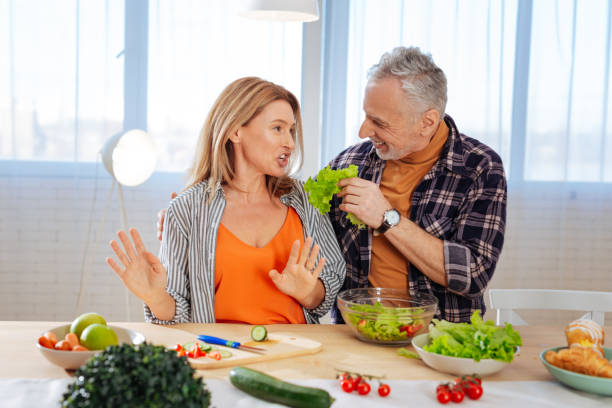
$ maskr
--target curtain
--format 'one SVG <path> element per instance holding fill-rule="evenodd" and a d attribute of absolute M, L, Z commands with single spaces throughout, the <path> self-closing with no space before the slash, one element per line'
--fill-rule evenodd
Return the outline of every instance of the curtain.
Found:
<path fill-rule="evenodd" d="M 113 255 L 108 243 L 122 226 L 116 187 L 112 190 L 113 181 L 100 162 L 98 152 L 109 137 L 122 131 L 130 112 L 136 112 L 147 125 L 159 152 L 157 172 L 144 185 L 123 189 L 129 226 L 138 228 L 148 250 L 157 253 L 156 213 L 168 205 L 170 193 L 184 188 L 183 172 L 191 163 L 194 146 L 207 112 L 222 88 L 240 76 L 257 75 L 283 85 L 300 97 L 302 23 L 272 23 L 247 20 L 234 14 L 236 2 L 216 2 L 157 0 L 66 0 L 51 2 L 44 0 L 0 0 L 0 320 L 31 320 L 72 321 L 80 311 L 95 311 L 110 321 L 143 320 L 142 302 L 127 293 L 117 275 L 106 265 L 105 258 Z M 125 67 L 127 33 L 134 33 L 138 50 L 147 75 L 146 92 L 136 95 L 139 87 L 129 87 L 141 79 Z M 79 293 L 83 294 L 80 310 L 76 307 Z"/>
<path fill-rule="evenodd" d="M 544 288 L 612 291 L 609 269 L 612 245 L 611 165 L 612 159 L 612 109 L 608 101 L 612 91 L 610 66 L 612 17 L 612 2 L 608 0 L 523 0 L 470 2 L 441 0 L 387 0 L 375 1 L 357 0 L 350 3 L 349 52 L 346 101 L 346 145 L 358 142 L 358 129 L 363 117 L 362 105 L 367 69 L 378 61 L 382 53 L 400 45 L 419 47 L 433 56 L 435 62 L 445 71 L 448 81 L 448 113 L 454 118 L 462 132 L 489 145 L 502 156 L 509 182 L 508 209 L 505 246 L 490 288 Z M 527 322 L 564 322 L 574 316 L 570 313 L 526 311 Z"/>

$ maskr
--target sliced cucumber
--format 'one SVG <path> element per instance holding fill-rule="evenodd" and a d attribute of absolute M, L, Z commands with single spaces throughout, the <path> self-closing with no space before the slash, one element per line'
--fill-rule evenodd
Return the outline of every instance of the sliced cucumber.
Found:
<path fill-rule="evenodd" d="M 264 326 L 258 325 L 257 325 L 252 328 L 251 333 L 251 337 L 253 340 L 258 342 L 263 341 L 267 338 L 267 330 Z"/>
<path fill-rule="evenodd" d="M 226 358 L 230 358 L 233 355 L 231 351 L 222 349 L 216 349 L 220 354 L 222 359 Z"/>
<path fill-rule="evenodd" d="M 183 349 L 187 351 L 191 350 L 193 347 L 195 343 L 197 343 L 200 349 L 205 352 L 209 352 L 212 348 L 209 344 L 200 342 L 201 341 L 198 341 L 194 342 L 189 342 L 182 345 Z"/>
<path fill-rule="evenodd" d="M 234 386 L 256 398 L 296 408 L 329 408 L 335 400 L 327 391 L 317 388 L 300 386 L 286 382 L 261 372 L 244 367 L 235 367 L 230 370 L 230 381 Z"/>

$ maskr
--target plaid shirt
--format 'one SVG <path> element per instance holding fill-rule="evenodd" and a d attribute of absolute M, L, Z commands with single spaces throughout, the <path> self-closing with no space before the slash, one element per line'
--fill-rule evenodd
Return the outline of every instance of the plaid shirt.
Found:
<path fill-rule="evenodd" d="M 478 141 L 460 133 L 451 117 L 446 115 L 444 119 L 449 128 L 449 136 L 440 158 L 429 171 L 416 188 L 412 197 L 410 219 L 430 234 L 443 240 L 444 258 L 448 287 L 444 287 L 431 280 L 411 264 L 406 288 L 412 293 L 431 293 L 439 299 L 436 317 L 454 322 L 468 321 L 473 311 L 479 309 L 484 316 L 485 308 L 483 294 L 492 276 L 502 248 L 505 228 L 507 187 L 502 161 L 492 149 Z M 347 264 L 346 278 L 342 290 L 353 288 L 368 287 L 373 230 L 369 228 L 360 230 L 346 219 L 346 213 L 339 209 L 341 200 L 334 196 L 329 215 Z M 330 163 L 331 169 L 343 168 L 353 163 L 359 167 L 359 177 L 379 184 L 386 162 L 378 157 L 371 142 L 367 141 L 347 148 Z M 343 322 L 336 304 L 332 310 L 332 321 Z"/>

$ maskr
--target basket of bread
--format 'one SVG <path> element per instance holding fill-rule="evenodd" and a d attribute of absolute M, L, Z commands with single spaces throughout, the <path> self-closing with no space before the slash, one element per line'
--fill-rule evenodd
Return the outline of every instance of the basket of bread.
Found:
<path fill-rule="evenodd" d="M 562 383 L 573 388 L 598 394 L 612 396 L 612 355 L 612 349 L 604 347 L 605 334 L 603 328 L 597 323 L 591 320 L 579 319 L 568 324 L 565 329 L 565 333 L 567 341 L 567 346 L 547 349 L 540 354 L 540 359 L 552 375 Z"/>

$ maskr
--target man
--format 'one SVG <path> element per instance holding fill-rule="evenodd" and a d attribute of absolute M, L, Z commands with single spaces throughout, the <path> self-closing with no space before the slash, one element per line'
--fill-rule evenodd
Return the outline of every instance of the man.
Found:
<path fill-rule="evenodd" d="M 332 201 L 330 217 L 347 263 L 347 272 L 343 289 L 372 286 L 377 287 L 407 288 L 411 294 L 430 293 L 438 298 L 438 317 L 454 322 L 467 321 L 474 310 L 485 311 L 483 294 L 492 276 L 502 248 L 506 213 L 506 182 L 501 158 L 489 147 L 460 133 L 452 118 L 445 114 L 447 91 L 445 74 L 431 59 L 417 48 L 398 47 L 382 56 L 379 63 L 370 68 L 363 106 L 366 116 L 359 133 L 360 138 L 369 140 L 347 148 L 330 163 L 331 168 L 344 168 L 353 163 L 359 167 L 359 178 L 344 179 L 338 183 L 342 190 Z M 345 216 L 350 211 L 370 228 L 360 230 L 349 223 Z M 342 322 L 338 308 L 333 308 L 332 321 Z"/>
<path fill-rule="evenodd" d="M 430 292 L 439 299 L 436 317 L 455 322 L 468 321 L 474 310 L 486 311 L 483 294 L 492 276 L 503 245 L 506 211 L 506 181 L 501 159 L 492 149 L 478 141 L 461 134 L 452 118 L 445 114 L 447 91 L 446 76 L 430 57 L 414 47 L 399 47 L 382 56 L 379 62 L 370 69 L 364 100 L 365 119 L 360 129 L 359 137 L 368 140 L 343 150 L 329 165 L 333 168 L 344 168 L 353 163 L 359 167 L 359 177 L 339 181 L 341 192 L 332 199 L 329 215 L 347 264 L 346 278 L 342 290 L 369 286 L 408 289 L 411 295 Z M 359 229 L 346 219 L 346 212 L 352 212 L 367 225 L 367 229 Z M 336 305 L 332 310 L 332 322 L 343 323 Z"/>

